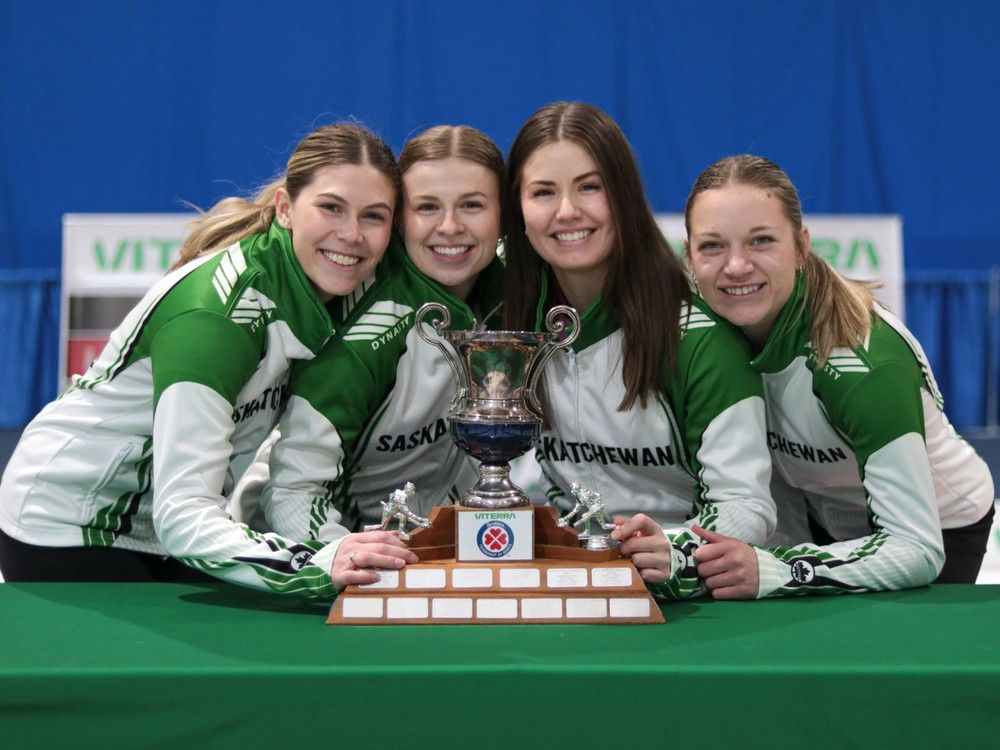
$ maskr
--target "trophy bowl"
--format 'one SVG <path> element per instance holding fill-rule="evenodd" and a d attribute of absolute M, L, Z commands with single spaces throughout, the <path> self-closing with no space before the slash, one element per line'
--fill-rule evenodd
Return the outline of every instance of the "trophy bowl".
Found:
<path fill-rule="evenodd" d="M 450 433 L 459 448 L 480 462 L 478 483 L 459 501 L 464 508 L 505 509 L 531 506 L 531 502 L 523 491 L 511 482 L 509 462 L 530 450 L 538 440 L 543 419 L 543 410 L 535 388 L 546 363 L 556 349 L 570 346 L 579 334 L 580 322 L 575 310 L 567 305 L 551 308 L 545 320 L 546 332 L 487 331 L 479 328 L 471 330 L 449 330 L 450 313 L 444 305 L 431 302 L 420 306 L 414 319 L 418 335 L 443 353 L 459 384 L 449 410 Z M 426 319 L 436 335 L 430 334 L 422 324 Z"/>

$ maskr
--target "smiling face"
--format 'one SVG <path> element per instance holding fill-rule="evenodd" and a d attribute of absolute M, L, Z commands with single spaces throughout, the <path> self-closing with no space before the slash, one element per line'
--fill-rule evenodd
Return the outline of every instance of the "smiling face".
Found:
<path fill-rule="evenodd" d="M 461 299 L 467 298 L 478 275 L 495 257 L 500 230 L 499 182 L 496 174 L 484 166 L 458 156 L 416 162 L 404 174 L 403 234 L 408 255 L 421 271 Z"/>
<path fill-rule="evenodd" d="M 578 309 L 583 310 L 601 291 L 610 268 L 615 235 L 614 223 L 607 191 L 596 162 L 582 146 L 567 140 L 556 140 L 540 146 L 526 160 L 520 174 L 520 200 L 527 238 L 539 256 L 551 266 L 566 296 Z"/>
<path fill-rule="evenodd" d="M 690 265 L 698 283 L 700 293 L 713 310 L 742 329 L 749 339 L 760 348 L 765 343 L 781 310 L 791 295 L 794 287 L 796 270 L 802 265 L 809 240 L 807 228 L 796 232 L 779 199 L 769 190 L 744 184 L 730 183 L 721 188 L 706 190 L 698 194 L 690 208 L 688 247 Z"/>
<path fill-rule="evenodd" d="M 277 219 L 280 225 L 289 229 L 295 254 L 303 269 L 324 302 L 351 292 L 373 272 L 388 246 L 392 224 L 395 193 L 392 183 L 383 173 L 368 165 L 340 164 L 318 169 L 311 181 L 293 201 L 285 189 L 279 189 L 276 199 Z"/>

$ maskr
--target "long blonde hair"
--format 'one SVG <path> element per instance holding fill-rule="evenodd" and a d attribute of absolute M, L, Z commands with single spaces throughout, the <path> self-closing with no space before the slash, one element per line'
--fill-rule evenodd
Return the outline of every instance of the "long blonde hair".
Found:
<path fill-rule="evenodd" d="M 279 189 L 284 187 L 293 201 L 312 180 L 318 170 L 327 166 L 348 164 L 372 166 L 388 178 L 395 188 L 397 210 L 401 199 L 401 181 L 399 169 L 391 150 L 381 138 L 364 127 L 349 122 L 319 127 L 303 138 L 290 156 L 285 172 L 261 188 L 250 198 L 235 196 L 223 199 L 194 221 L 173 268 L 181 266 L 197 257 L 223 249 L 249 235 L 267 231 L 276 215 L 275 197 Z"/>
<path fill-rule="evenodd" d="M 801 202 L 795 186 L 784 171 L 774 162 L 759 156 L 745 154 L 723 158 L 706 168 L 696 179 L 685 204 L 685 224 L 689 237 L 691 212 L 697 195 L 707 190 L 720 189 L 731 184 L 743 184 L 769 191 L 780 201 L 785 215 L 792 225 L 798 251 L 805 260 L 806 293 L 805 302 L 810 318 L 810 337 L 820 362 L 825 362 L 834 348 L 860 346 L 868 336 L 874 304 L 872 291 L 878 285 L 847 279 L 808 247 L 803 246 Z"/>

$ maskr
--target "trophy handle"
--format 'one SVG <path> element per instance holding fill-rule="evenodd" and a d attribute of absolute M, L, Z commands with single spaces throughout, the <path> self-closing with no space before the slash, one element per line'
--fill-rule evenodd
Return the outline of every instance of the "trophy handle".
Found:
<path fill-rule="evenodd" d="M 453 397 L 448 412 L 454 412 L 462 402 L 467 395 L 469 386 L 464 375 L 464 370 L 457 359 L 458 355 L 442 343 L 444 332 L 450 323 L 451 318 L 450 311 L 444 305 L 434 302 L 426 302 L 418 309 L 415 316 L 414 323 L 418 336 L 429 344 L 437 348 L 443 354 L 451 369 L 459 386 Z M 438 313 L 440 318 L 429 322 L 438 336 L 432 336 L 425 331 L 422 325 L 424 319 L 432 313 Z"/>
<path fill-rule="evenodd" d="M 569 322 L 572 327 L 566 334 L 564 338 L 558 341 L 549 340 L 540 348 L 539 353 L 531 366 L 531 370 L 527 378 L 525 393 L 525 403 L 529 410 L 539 419 L 543 419 L 543 409 L 535 390 L 535 386 L 547 362 L 557 349 L 569 347 L 577 338 L 580 331 L 580 319 L 576 310 L 570 306 L 560 305 L 551 308 L 545 318 L 545 327 L 552 337 L 564 332 L 567 326 L 566 322 L 560 318 L 569 318 Z"/>

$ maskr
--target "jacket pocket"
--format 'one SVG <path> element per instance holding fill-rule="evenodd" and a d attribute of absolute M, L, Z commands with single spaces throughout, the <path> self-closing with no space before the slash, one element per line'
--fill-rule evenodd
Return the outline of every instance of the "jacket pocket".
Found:
<path fill-rule="evenodd" d="M 121 446 L 117 452 L 101 473 L 97 481 L 93 484 L 84 497 L 82 505 L 82 514 L 81 523 L 87 523 L 93 519 L 96 507 L 102 493 L 120 473 L 121 467 L 130 456 L 136 443 L 130 441 Z"/>

